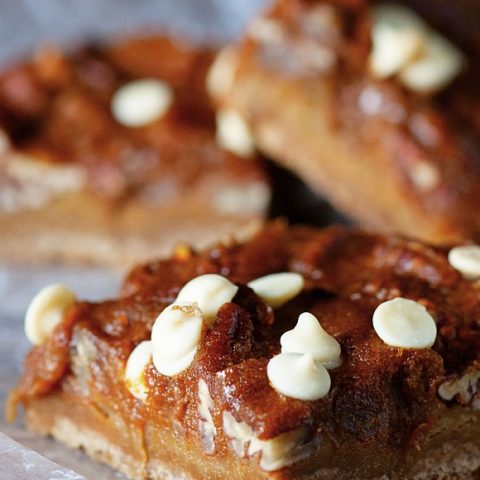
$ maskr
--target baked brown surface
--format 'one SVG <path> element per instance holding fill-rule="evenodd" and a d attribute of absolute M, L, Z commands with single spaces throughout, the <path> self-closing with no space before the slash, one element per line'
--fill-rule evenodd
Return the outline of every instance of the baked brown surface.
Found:
<path fill-rule="evenodd" d="M 401 85 L 397 78 L 376 79 L 371 73 L 368 64 L 371 51 L 372 6 L 381 2 L 359 1 L 336 1 L 278 0 L 270 11 L 254 20 L 229 61 L 235 78 L 216 94 L 220 104 L 238 110 L 248 123 L 259 147 L 269 156 L 298 174 L 311 186 L 328 197 L 335 206 L 350 217 L 366 225 L 438 242 L 469 238 L 480 239 L 480 220 L 476 206 L 480 191 L 480 92 L 478 88 L 480 72 L 477 60 L 480 50 L 478 31 L 480 7 L 475 1 L 450 2 L 414 1 L 399 2 L 415 9 L 431 27 L 444 35 L 461 50 L 465 58 L 464 68 L 450 85 L 434 93 L 418 93 Z"/>
<path fill-rule="evenodd" d="M 480 391 L 478 387 L 480 352 L 478 282 L 463 279 L 447 262 L 448 249 L 425 245 L 415 241 L 336 227 L 321 230 L 272 224 L 246 244 L 219 245 L 201 254 L 181 248 L 173 258 L 136 267 L 128 276 L 118 299 L 96 304 L 77 301 L 43 345 L 34 348 L 26 358 L 24 372 L 11 402 L 24 404 L 29 428 L 52 436 L 73 447 L 83 447 L 90 454 L 137 478 L 349 479 L 476 479 L 480 470 Z M 206 273 L 219 273 L 240 286 L 232 301 L 220 307 L 213 326 L 202 339 L 191 367 L 172 377 L 161 375 L 150 361 L 145 374 L 149 390 L 145 402 L 134 398 L 124 384 L 125 363 L 136 344 L 149 338 L 154 321 L 188 280 Z M 332 387 L 328 395 L 317 401 L 298 400 L 278 393 L 269 383 L 265 365 L 280 349 L 279 337 L 293 326 L 300 313 L 310 311 L 341 345 L 342 366 L 331 370 Z M 372 328 L 372 314 L 378 305 L 397 296 L 421 302 L 436 321 L 438 333 L 433 348 L 409 349 L 387 346 Z M 245 284 L 265 274 L 286 271 L 298 272 L 306 279 L 302 293 L 274 311 Z M 232 439 L 224 430 L 224 412 L 251 428 L 256 442 L 263 441 L 262 454 L 240 459 L 234 452 Z M 207 435 L 199 412 L 199 380 L 205 381 L 213 403 L 211 414 L 215 429 L 214 439 Z M 473 381 L 448 402 L 439 395 L 440 385 L 476 375 Z M 288 460 L 280 469 L 264 467 L 270 454 Z M 272 445 L 283 445 L 294 436 L 294 444 L 280 453 Z"/>
<path fill-rule="evenodd" d="M 109 45 L 90 45 L 66 55 L 53 47 L 39 48 L 31 62 L 12 67 L 0 75 L 0 231 L 0 255 L 3 259 L 22 261 L 68 260 L 128 265 L 140 260 L 168 254 L 176 242 L 187 241 L 204 246 L 227 234 L 248 235 L 264 216 L 268 208 L 269 188 L 261 165 L 256 159 L 239 157 L 219 147 L 215 140 L 215 119 L 213 110 L 205 91 L 205 77 L 213 55 L 213 51 L 197 49 L 159 36 L 127 40 Z M 164 116 L 143 126 L 132 127 L 119 123 L 111 112 L 111 100 L 119 88 L 131 81 L 145 78 L 161 79 L 173 89 L 173 102 Z"/>

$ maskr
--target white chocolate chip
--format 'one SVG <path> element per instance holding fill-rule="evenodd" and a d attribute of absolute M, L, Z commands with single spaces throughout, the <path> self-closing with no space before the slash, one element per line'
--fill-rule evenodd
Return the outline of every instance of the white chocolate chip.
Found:
<path fill-rule="evenodd" d="M 315 72 L 324 73 L 326 74 L 332 72 L 336 65 L 338 60 L 336 52 L 330 48 L 320 45 L 315 42 L 310 42 L 302 47 L 302 55 L 305 66 Z"/>
<path fill-rule="evenodd" d="M 364 113 L 368 115 L 381 115 L 385 101 L 384 96 L 381 91 L 376 88 L 372 86 L 368 86 L 364 88 L 358 98 L 358 104 Z"/>
<path fill-rule="evenodd" d="M 400 80 L 405 86 L 415 91 L 425 93 L 440 91 L 445 87 L 462 71 L 464 64 L 464 57 L 460 51 L 449 41 L 445 38 L 432 32 L 428 36 L 421 56 L 417 59 L 405 67 L 400 74 Z"/>
<path fill-rule="evenodd" d="M 301 274 L 290 272 L 284 272 L 282 273 L 277 273 L 258 278 L 248 283 L 248 286 L 264 301 L 274 308 L 276 308 L 281 306 L 298 295 L 301 291 L 304 285 L 304 280 Z"/>
<path fill-rule="evenodd" d="M 302 25 L 303 30 L 309 35 L 315 38 L 332 38 L 336 40 L 340 37 L 340 23 L 339 12 L 333 5 L 323 4 L 316 4 L 311 6 L 307 15 L 303 18 Z"/>
<path fill-rule="evenodd" d="M 465 62 L 463 54 L 447 39 L 433 30 L 412 10 L 400 5 L 388 3 L 374 7 L 374 20 L 372 28 L 372 42 L 373 46 L 369 61 L 372 74 L 379 78 L 386 78 L 397 74 L 401 83 L 409 89 L 422 93 L 432 93 L 440 90 L 449 84 L 461 71 Z"/>
<path fill-rule="evenodd" d="M 451 266 L 462 274 L 463 277 L 470 280 L 474 280 L 480 278 L 480 246 L 474 245 L 467 245 L 465 246 L 459 246 L 455 247 L 449 251 L 448 260 Z"/>
<path fill-rule="evenodd" d="M 171 376 L 178 374 L 190 366 L 195 356 L 201 337 L 203 325 L 202 313 L 195 302 L 177 301 L 175 303 L 167 307 L 157 318 L 152 328 L 151 338 L 153 346 L 153 362 L 157 370 L 164 375 Z"/>
<path fill-rule="evenodd" d="M 217 432 L 211 413 L 214 407 L 213 401 L 210 395 L 207 383 L 201 378 L 198 383 L 198 389 L 199 403 L 198 410 L 200 419 L 199 422 L 199 427 L 202 437 L 202 444 L 206 453 L 213 454 L 215 450 L 215 444 L 214 442 Z"/>
<path fill-rule="evenodd" d="M 169 376 L 174 376 L 179 374 L 188 368 L 192 363 L 195 357 L 197 351 L 197 347 L 183 357 L 176 359 L 166 359 L 161 355 L 161 351 L 156 349 L 153 350 L 152 359 L 155 367 L 162 375 Z"/>
<path fill-rule="evenodd" d="M 424 306 L 414 301 L 404 298 L 399 297 L 380 304 L 376 309 L 373 315 L 373 325 L 375 330 L 378 335 L 387 345 L 404 348 L 427 348 L 432 346 L 435 342 L 437 330 L 435 322 Z"/>
<path fill-rule="evenodd" d="M 281 353 L 270 360 L 267 367 L 267 374 L 273 388 L 280 393 L 290 397 L 302 400 L 317 400 L 324 397 L 329 393 L 331 382 L 328 372 L 323 365 L 315 362 L 311 354 Z"/>
<path fill-rule="evenodd" d="M 253 138 L 250 130 L 244 119 L 237 111 L 230 109 L 224 109 L 218 111 L 216 115 L 217 132 L 216 136 L 217 142 L 221 147 L 240 156 L 247 157 L 252 156 L 255 151 Z"/>
<path fill-rule="evenodd" d="M 421 44 L 420 37 L 412 32 L 407 32 L 405 35 L 400 32 L 395 32 L 382 29 L 376 28 L 374 32 L 374 47 L 370 61 L 370 69 L 377 78 L 386 78 L 398 73 L 420 48 Z"/>
<path fill-rule="evenodd" d="M 53 330 L 61 321 L 65 312 L 76 300 L 76 295 L 64 286 L 59 284 L 54 284 L 43 289 L 34 297 L 27 310 L 25 320 L 25 332 L 28 339 L 32 344 L 37 345 L 44 343 Z"/>
<path fill-rule="evenodd" d="M 409 172 L 410 177 L 418 188 L 423 191 L 429 191 L 437 187 L 441 180 L 441 176 L 440 172 L 438 168 L 432 164 L 425 161 L 419 161 L 412 165 Z"/>
<path fill-rule="evenodd" d="M 252 437 L 248 449 L 248 455 L 262 454 L 259 463 L 261 469 L 268 472 L 275 471 L 292 464 L 304 458 L 308 458 L 313 452 L 316 445 L 315 441 L 308 443 L 305 442 L 308 432 L 308 428 L 300 427 L 296 429 L 279 435 L 269 440 L 261 440 L 256 436 Z"/>
<path fill-rule="evenodd" d="M 237 60 L 237 54 L 233 47 L 229 46 L 222 49 L 217 55 L 208 72 L 206 82 L 207 90 L 210 95 L 215 98 L 219 98 L 228 94 L 232 88 L 238 63 Z"/>
<path fill-rule="evenodd" d="M 132 351 L 127 361 L 125 372 L 125 380 L 126 386 L 133 396 L 143 401 L 145 400 L 148 394 L 149 388 L 145 380 L 145 370 L 152 358 L 153 346 L 152 341 L 142 341 Z"/>
<path fill-rule="evenodd" d="M 268 18 L 256 17 L 249 23 L 247 30 L 247 34 L 250 38 L 267 45 L 278 45 L 284 40 L 286 31 L 280 22 Z"/>
<path fill-rule="evenodd" d="M 341 347 L 337 340 L 326 332 L 321 326 L 317 318 L 310 313 L 304 312 L 299 316 L 297 324 L 295 328 L 285 333 L 281 336 L 280 341 L 282 348 L 282 353 L 288 353 L 311 354 L 314 360 L 322 364 L 327 368 L 336 368 L 340 363 Z"/>
<path fill-rule="evenodd" d="M 157 318 L 152 328 L 151 338 L 155 348 L 161 350 L 162 356 L 173 359 L 184 356 L 197 346 L 200 336 L 203 322 L 202 313 L 198 306 L 195 302 L 187 302 L 177 301 L 164 309 Z"/>
<path fill-rule="evenodd" d="M 359 106 L 365 114 L 375 116 L 377 115 L 382 117 L 392 123 L 398 124 L 403 122 L 407 115 L 404 107 L 393 95 L 386 95 L 386 91 L 378 88 L 373 84 L 364 88 L 361 92 L 358 98 L 358 104 Z"/>
<path fill-rule="evenodd" d="M 254 436 L 253 429 L 245 422 L 237 422 L 230 412 L 223 412 L 223 429 L 226 435 L 232 438 L 231 444 L 235 453 L 240 457 L 243 458 L 248 454 L 248 446 Z"/>
<path fill-rule="evenodd" d="M 203 316 L 204 321 L 207 325 L 211 325 L 214 321 L 218 311 L 223 304 L 230 302 L 238 291 L 238 287 L 231 282 L 226 278 L 220 275 L 214 274 L 206 274 L 195 278 L 190 281 L 182 288 L 178 294 L 176 302 L 196 302 Z"/>
<path fill-rule="evenodd" d="M 396 74 L 419 54 L 423 45 L 423 41 L 424 27 L 418 16 L 408 9 L 399 5 L 386 4 L 377 6 L 374 10 L 374 20 L 372 28 L 372 40 L 373 46 L 372 53 L 370 57 L 370 68 L 373 74 L 379 78 L 386 78 Z"/>
<path fill-rule="evenodd" d="M 218 311 L 224 304 L 230 302 L 239 288 L 222 276 L 214 274 L 206 274 L 195 278 L 186 284 L 180 291 L 175 302 L 164 310 L 158 317 L 153 325 L 151 337 L 153 345 L 153 362 L 157 370 L 164 375 L 171 376 L 178 374 L 189 367 L 195 357 L 201 337 L 204 323 L 210 326 L 214 321 Z"/>
<path fill-rule="evenodd" d="M 168 110 L 173 102 L 174 95 L 171 87 L 166 83 L 160 80 L 151 78 L 146 78 L 128 83 L 119 88 L 114 95 L 111 102 L 111 108 L 114 118 L 121 124 L 128 127 L 140 127 L 149 124 L 162 117 Z"/>
<path fill-rule="evenodd" d="M 232 439 L 231 444 L 236 455 L 242 458 L 260 453 L 260 468 L 268 472 L 275 471 L 292 464 L 311 455 L 318 445 L 318 440 L 314 440 L 310 442 L 305 442 L 308 435 L 308 428 L 302 427 L 286 432 L 267 440 L 262 440 L 257 437 L 251 427 L 245 422 L 238 422 L 230 412 L 225 411 L 223 414 L 223 428 L 226 435 Z"/>

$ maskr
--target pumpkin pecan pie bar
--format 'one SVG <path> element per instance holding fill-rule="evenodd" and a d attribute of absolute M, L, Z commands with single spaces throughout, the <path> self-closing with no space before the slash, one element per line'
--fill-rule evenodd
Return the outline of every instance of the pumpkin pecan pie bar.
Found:
<path fill-rule="evenodd" d="M 27 261 L 64 260 L 126 264 L 169 253 L 174 242 L 187 240 L 203 247 L 226 234 L 247 235 L 266 213 L 269 201 L 269 187 L 261 165 L 255 158 L 251 145 L 239 143 L 226 127 L 222 127 L 223 135 L 216 140 L 215 115 L 205 90 L 205 77 L 214 53 L 161 37 L 153 36 L 84 47 L 67 54 L 54 47 L 39 48 L 30 62 L 13 66 L 0 75 L 0 257 L 9 259 Z"/>
<path fill-rule="evenodd" d="M 316 190 L 324 194 L 343 212 L 366 225 L 438 242 L 480 237 L 480 218 L 476 207 L 480 192 L 480 71 L 478 61 L 480 50 L 480 4 L 469 0 L 456 2 L 426 0 L 389 2 L 362 0 L 277 0 L 269 11 L 253 20 L 240 43 L 221 52 L 210 74 L 210 90 L 223 108 L 242 121 L 261 149 L 272 158 L 297 173 Z"/>
<path fill-rule="evenodd" d="M 480 247 L 465 244 L 450 249 L 430 246 L 415 241 L 336 227 L 323 230 L 271 224 L 246 243 L 220 244 L 202 253 L 181 247 L 172 258 L 139 266 L 128 275 L 118 299 L 97 303 L 81 301 L 63 285 L 53 285 L 39 292 L 28 308 L 25 326 L 27 336 L 34 345 L 26 359 L 23 373 L 9 406 L 24 405 L 28 428 L 85 451 L 136 479 L 334 479 L 476 479 L 480 471 Z"/>

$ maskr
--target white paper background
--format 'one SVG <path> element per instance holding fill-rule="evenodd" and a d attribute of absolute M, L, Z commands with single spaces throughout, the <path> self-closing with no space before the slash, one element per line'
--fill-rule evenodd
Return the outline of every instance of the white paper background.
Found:
<path fill-rule="evenodd" d="M 192 38 L 220 42 L 236 37 L 240 34 L 247 19 L 267 2 L 266 0 L 36 0 L 0 0 L 0 60 L 11 59 L 19 54 L 25 54 L 38 42 L 52 40 L 69 43 L 85 39 L 108 37 L 138 31 L 140 25 L 143 31 L 162 29 L 188 36 Z"/>

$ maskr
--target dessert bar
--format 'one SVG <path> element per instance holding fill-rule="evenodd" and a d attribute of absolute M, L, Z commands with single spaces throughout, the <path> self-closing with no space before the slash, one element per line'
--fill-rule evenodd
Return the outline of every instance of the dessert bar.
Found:
<path fill-rule="evenodd" d="M 27 427 L 74 447 L 79 447 L 135 479 L 411 479 L 476 479 L 480 471 L 480 247 L 469 245 L 441 248 L 394 236 L 386 236 L 334 226 L 323 230 L 272 223 L 245 243 L 220 243 L 202 253 L 182 246 L 171 258 L 138 266 L 127 276 L 118 298 L 100 303 L 81 302 L 65 285 L 49 285 L 32 300 L 26 315 L 25 332 L 34 346 L 26 358 L 22 377 L 10 398 L 10 415 L 18 404 L 24 405 Z"/>
<path fill-rule="evenodd" d="M 412 236 L 436 243 L 480 238 L 480 218 L 476 207 L 480 192 L 480 100 L 479 39 L 480 5 L 473 1 L 450 2 L 429 0 L 390 2 L 331 0 L 277 0 L 268 11 L 253 19 L 239 45 L 227 47 L 219 54 L 209 76 L 209 87 L 221 108 L 238 117 L 262 151 L 282 165 L 292 170 L 349 217 L 368 226 Z"/>
<path fill-rule="evenodd" d="M 202 247 L 225 235 L 248 236 L 260 223 L 268 209 L 270 189 L 261 165 L 249 144 L 239 143 L 236 133 L 228 125 L 218 124 L 223 133 L 217 142 L 215 114 L 205 89 L 206 74 L 214 52 L 158 36 L 152 36 L 83 47 L 66 53 L 52 46 L 39 47 L 30 62 L 12 66 L 0 75 L 0 257 L 25 262 L 59 260 L 127 265 L 155 256 L 169 254 L 174 243 L 186 241 Z"/>

